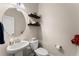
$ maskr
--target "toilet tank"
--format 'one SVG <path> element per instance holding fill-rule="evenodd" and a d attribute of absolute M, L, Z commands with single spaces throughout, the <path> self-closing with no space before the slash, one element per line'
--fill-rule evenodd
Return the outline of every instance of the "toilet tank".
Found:
<path fill-rule="evenodd" d="M 32 40 L 31 42 L 30 40 L 30 45 L 33 50 L 36 50 L 38 47 L 38 40 Z"/>

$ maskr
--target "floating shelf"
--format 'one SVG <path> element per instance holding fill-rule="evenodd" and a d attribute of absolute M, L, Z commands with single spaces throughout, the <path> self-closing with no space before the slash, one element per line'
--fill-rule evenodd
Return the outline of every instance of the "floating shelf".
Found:
<path fill-rule="evenodd" d="M 30 23 L 27 25 L 32 26 L 39 26 L 41 25 L 37 22 L 34 24 Z"/>
<path fill-rule="evenodd" d="M 32 14 L 32 13 L 27 16 L 32 17 L 37 19 L 40 19 L 40 16 L 35 15 L 37 14 Z"/>

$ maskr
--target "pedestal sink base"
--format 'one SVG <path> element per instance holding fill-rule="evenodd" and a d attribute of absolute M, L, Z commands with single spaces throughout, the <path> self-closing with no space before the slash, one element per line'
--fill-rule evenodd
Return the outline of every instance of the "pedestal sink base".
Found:
<path fill-rule="evenodd" d="M 20 51 L 16 53 L 15 52 L 15 56 L 23 56 L 23 51 Z"/>

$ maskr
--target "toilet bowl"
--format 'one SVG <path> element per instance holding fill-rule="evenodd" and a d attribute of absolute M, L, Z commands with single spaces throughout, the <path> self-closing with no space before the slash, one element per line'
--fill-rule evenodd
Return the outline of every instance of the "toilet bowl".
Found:
<path fill-rule="evenodd" d="M 43 48 L 39 48 L 35 50 L 35 53 L 39 56 L 48 56 L 48 51 L 45 49 Z"/>
<path fill-rule="evenodd" d="M 48 51 L 45 49 L 40 47 L 39 49 L 38 46 L 38 40 L 33 40 L 28 43 L 30 43 L 30 47 L 33 49 L 37 56 L 48 56 Z"/>

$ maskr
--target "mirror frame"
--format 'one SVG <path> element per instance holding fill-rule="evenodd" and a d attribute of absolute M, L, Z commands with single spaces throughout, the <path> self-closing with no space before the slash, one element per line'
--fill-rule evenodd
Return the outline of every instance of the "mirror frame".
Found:
<path fill-rule="evenodd" d="M 22 40 L 23 39 L 28 39 L 29 34 L 30 36 L 30 31 L 28 25 L 29 21 L 29 17 L 28 16 L 27 11 L 25 11 L 25 10 L 20 8 L 20 12 L 22 12 L 22 13 L 25 18 L 26 26 L 25 30 L 21 35 L 17 36 L 17 38 Z M 10 8 L 16 8 L 16 6 L 12 4 L 7 4 L 10 5 L 6 8 L 5 9 L 2 15 L 2 19 L 3 21 L 3 16 L 7 9 L 8 10 Z M 7 33 L 10 37 L 12 36 Z M 6 32 L 5 29 L 4 31 Z M 26 38 L 26 36 L 27 36 L 27 37 Z"/>
<path fill-rule="evenodd" d="M 15 37 L 21 35 L 25 31 L 25 28 L 26 28 L 26 21 L 25 18 L 22 12 L 18 11 L 16 8 L 8 8 L 5 12 L 3 16 L 3 18 L 4 18 L 5 16 L 8 16 L 8 15 L 7 15 L 8 14 L 7 11 L 9 12 L 9 9 L 10 11 L 12 10 L 13 11 L 17 12 L 17 16 L 19 12 L 22 15 L 23 19 L 20 20 L 23 20 L 24 23 L 23 23 L 24 25 L 21 26 L 23 27 L 23 30 L 18 32 L 19 33 L 18 35 L 16 34 L 16 30 L 14 30 L 14 33 L 12 35 L 13 36 Z M 5 26 L 4 29 L 9 35 L 11 35 L 10 33 L 6 30 Z M 14 22 L 15 22 L 15 20 L 18 20 L 14 16 L 11 16 L 11 17 L 14 17 Z M 14 29 L 18 27 L 15 26 L 15 23 L 14 23 Z M 2 19 L 2 22 L 4 21 L 4 19 Z M 16 14 L 13 14 L 13 15 L 16 15 Z M 6 13 L 7 13 L 7 14 Z M 10 16 L 10 15 L 9 16 Z M 24 27 L 23 26 L 24 26 Z"/>

